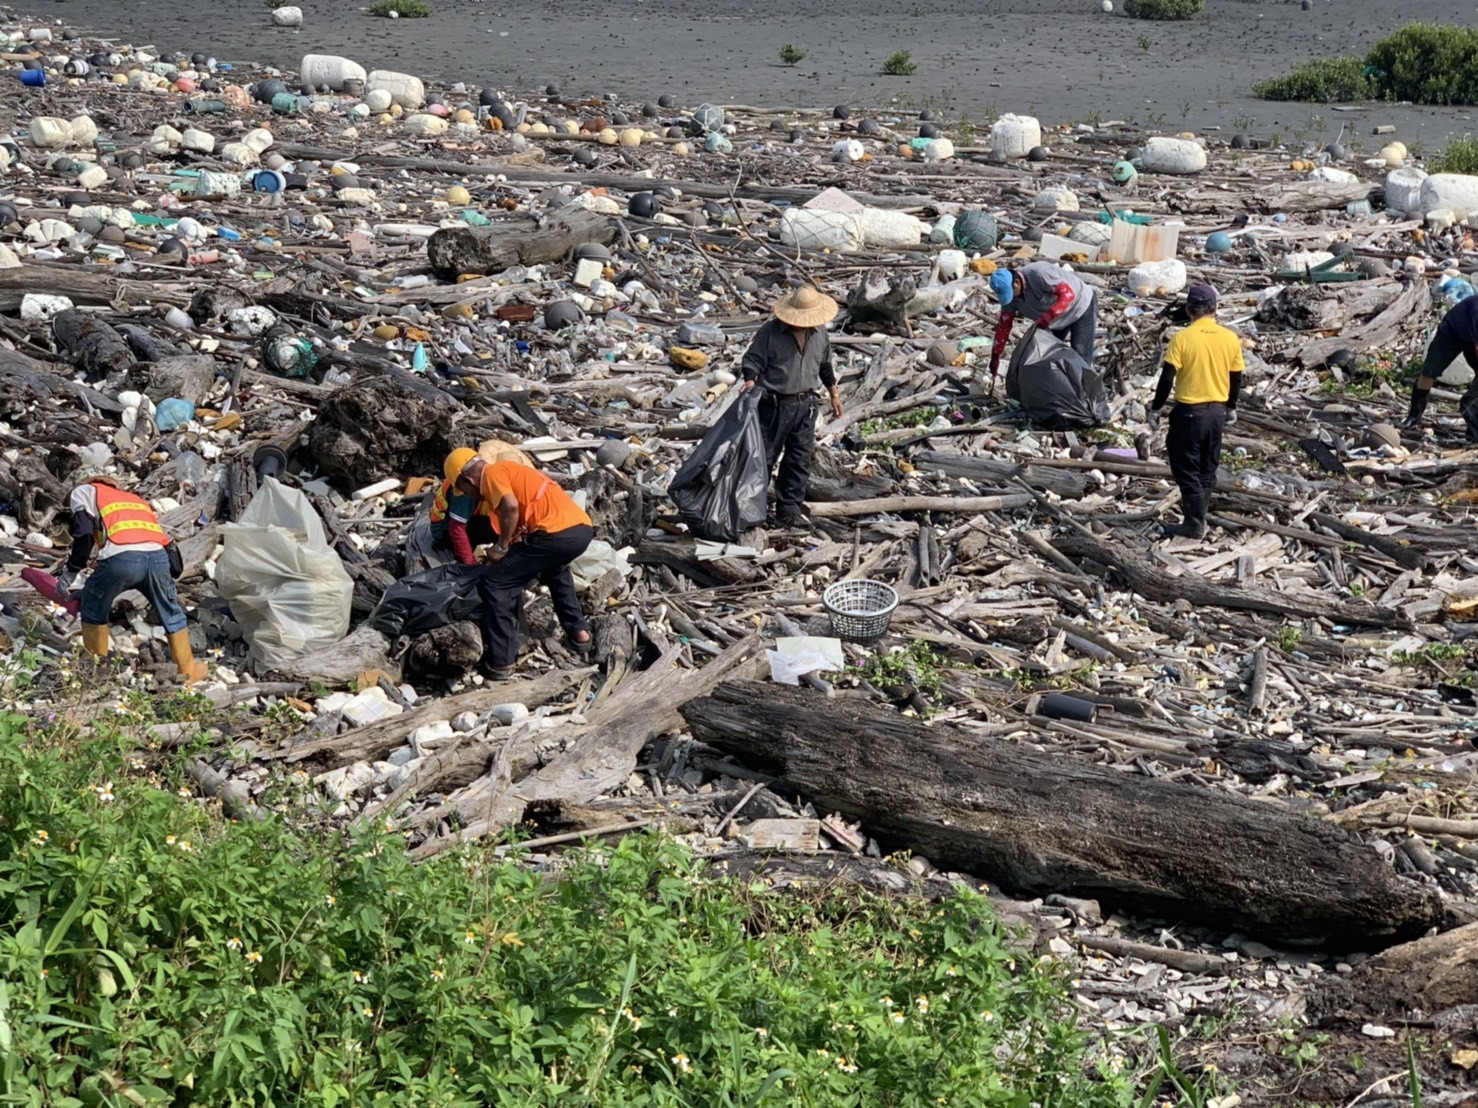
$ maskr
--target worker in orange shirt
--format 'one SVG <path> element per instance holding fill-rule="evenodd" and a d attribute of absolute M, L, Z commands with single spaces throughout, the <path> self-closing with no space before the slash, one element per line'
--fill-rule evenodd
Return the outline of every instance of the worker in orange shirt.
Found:
<path fill-rule="evenodd" d="M 74 582 L 97 549 L 97 564 L 82 589 L 80 614 L 84 647 L 99 658 L 109 654 L 111 608 L 118 595 L 135 588 L 145 596 L 164 625 L 172 658 L 184 684 L 192 684 L 208 675 L 206 667 L 194 660 L 184 611 L 180 605 L 174 581 L 178 563 L 171 556 L 172 541 L 145 500 L 119 488 L 114 479 L 101 475 L 79 484 L 70 493 L 73 545 L 57 586 L 57 596 L 64 604 L 71 596 Z"/>
<path fill-rule="evenodd" d="M 513 461 L 487 462 L 475 456 L 462 467 L 455 483 L 457 491 L 487 503 L 498 539 L 487 551 L 488 571 L 478 588 L 483 602 L 484 670 L 495 681 L 512 677 L 517 657 L 517 627 L 525 588 L 537 581 L 548 586 L 558 619 L 572 648 L 583 653 L 593 648 L 591 629 L 581 607 L 569 566 L 589 547 L 595 533 L 589 517 L 549 476 Z"/>

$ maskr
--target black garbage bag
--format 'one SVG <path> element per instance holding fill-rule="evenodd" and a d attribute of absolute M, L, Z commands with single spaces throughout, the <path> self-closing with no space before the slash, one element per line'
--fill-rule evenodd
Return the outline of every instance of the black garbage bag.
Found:
<path fill-rule="evenodd" d="M 1072 430 L 1104 425 L 1111 418 L 1102 376 L 1066 343 L 1044 328 L 1033 328 L 1015 347 L 1006 377 L 1006 396 L 1019 404 L 1030 422 L 1046 430 Z"/>
<path fill-rule="evenodd" d="M 769 471 L 758 413 L 759 390 L 750 390 L 739 397 L 724 413 L 694 449 L 669 486 L 669 494 L 685 523 L 694 534 L 711 541 L 734 542 L 748 528 L 762 523 L 766 519 Z"/>
<path fill-rule="evenodd" d="M 484 572 L 484 567 L 451 564 L 400 579 L 388 588 L 369 618 L 369 625 L 392 640 L 404 635 L 416 636 L 445 625 L 478 617 L 482 607 L 476 584 Z"/>

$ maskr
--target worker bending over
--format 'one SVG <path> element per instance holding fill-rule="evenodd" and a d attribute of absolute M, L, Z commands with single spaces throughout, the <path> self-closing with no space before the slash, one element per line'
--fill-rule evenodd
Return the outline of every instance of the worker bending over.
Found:
<path fill-rule="evenodd" d="M 1036 326 L 1049 331 L 1072 347 L 1089 365 L 1093 364 L 1098 311 L 1096 292 L 1069 270 L 1044 262 L 1033 262 L 1013 270 L 999 269 L 991 275 L 989 283 L 1000 304 L 1000 316 L 994 335 L 990 361 L 990 373 L 995 376 L 1018 314 L 1034 318 Z"/>
<path fill-rule="evenodd" d="M 455 486 L 462 469 L 478 455 L 472 448 L 462 447 L 451 452 L 444 463 L 444 479 L 435 496 L 428 516 L 434 549 L 452 552 L 457 563 L 469 566 L 476 564 L 475 548 L 497 541 L 490 509 L 476 497 L 459 492 Z"/>
<path fill-rule="evenodd" d="M 1459 402 L 1459 411 L 1465 422 L 1468 442 L 1478 442 L 1478 296 L 1468 296 L 1451 308 L 1440 322 L 1427 352 L 1423 365 L 1413 386 L 1409 413 L 1402 426 L 1415 427 L 1422 421 L 1435 380 L 1460 354 L 1476 373 Z"/>
<path fill-rule="evenodd" d="M 478 585 L 483 607 L 484 671 L 496 681 L 511 678 L 517 658 L 519 618 L 524 590 L 536 581 L 548 586 L 555 611 L 570 646 L 582 652 L 592 649 L 592 635 L 580 605 L 570 566 L 589 547 L 594 534 L 590 518 L 555 481 L 534 469 L 512 461 L 487 462 L 473 455 L 457 473 L 456 490 L 489 504 L 497 540 L 486 552 L 487 572 Z"/>
<path fill-rule="evenodd" d="M 170 653 L 183 684 L 192 684 L 206 677 L 207 667 L 193 658 L 185 614 L 179 602 L 174 580 L 176 569 L 170 552 L 172 543 L 147 501 L 121 489 L 111 477 L 97 476 L 76 486 L 70 494 L 73 544 L 64 569 L 58 580 L 58 597 L 64 602 L 71 597 L 76 578 L 87 566 L 96 548 L 97 564 L 82 589 L 80 614 L 84 647 L 99 658 L 109 656 L 111 608 L 118 595 L 135 588 L 147 599 L 166 630 Z"/>

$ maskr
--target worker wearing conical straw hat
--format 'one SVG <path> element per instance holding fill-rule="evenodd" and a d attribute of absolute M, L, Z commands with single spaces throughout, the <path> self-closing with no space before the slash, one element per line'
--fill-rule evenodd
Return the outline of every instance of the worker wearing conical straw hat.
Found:
<path fill-rule="evenodd" d="M 804 522 L 803 510 L 815 441 L 816 391 L 823 386 L 828 390 L 832 415 L 840 418 L 842 408 L 826 325 L 838 314 L 838 302 L 813 288 L 804 285 L 778 300 L 773 307 L 774 318 L 759 328 L 742 361 L 743 391 L 758 387 L 764 391 L 758 407 L 770 469 L 780 468 L 776 480 L 774 521 L 782 526 L 794 526 Z"/>

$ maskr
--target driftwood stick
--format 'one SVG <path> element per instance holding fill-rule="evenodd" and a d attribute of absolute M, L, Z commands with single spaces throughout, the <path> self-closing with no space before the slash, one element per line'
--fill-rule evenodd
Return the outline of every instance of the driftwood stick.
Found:
<path fill-rule="evenodd" d="M 1215 956 L 1186 951 L 1182 951 L 1114 937 L 1090 935 L 1082 935 L 1077 937 L 1080 944 L 1090 949 L 1121 957 L 1132 957 L 1147 961 L 1154 961 L 1188 973 L 1200 975 L 1221 975 L 1226 973 L 1227 967 L 1225 960 Z"/>
<path fill-rule="evenodd" d="M 1013 510 L 1032 504 L 1032 497 L 1025 494 L 1006 493 L 1001 495 L 973 497 L 923 496 L 895 496 L 836 503 L 807 503 L 807 510 L 814 518 L 840 518 L 872 514 L 926 511 L 951 512 L 983 512 Z"/>

